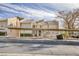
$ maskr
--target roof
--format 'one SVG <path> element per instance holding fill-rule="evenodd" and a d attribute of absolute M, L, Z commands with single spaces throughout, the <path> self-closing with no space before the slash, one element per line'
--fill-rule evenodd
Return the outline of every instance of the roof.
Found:
<path fill-rule="evenodd" d="M 7 19 L 0 19 L 0 22 L 7 22 Z"/>
<path fill-rule="evenodd" d="M 19 22 L 23 23 L 32 22 L 35 20 L 31 19 L 24 19 Z"/>

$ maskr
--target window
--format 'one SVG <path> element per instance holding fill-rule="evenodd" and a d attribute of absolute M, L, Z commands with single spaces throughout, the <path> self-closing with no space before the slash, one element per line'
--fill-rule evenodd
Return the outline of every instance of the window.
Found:
<path fill-rule="evenodd" d="M 35 28 L 35 25 L 33 25 L 33 28 Z"/>

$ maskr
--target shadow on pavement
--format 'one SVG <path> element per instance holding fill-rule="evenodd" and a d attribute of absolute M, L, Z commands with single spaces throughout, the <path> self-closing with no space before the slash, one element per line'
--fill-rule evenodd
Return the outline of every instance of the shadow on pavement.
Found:
<path fill-rule="evenodd" d="M 79 43 L 79 40 L 73 41 L 75 40 L 68 40 L 70 41 L 66 40 L 41 40 L 43 39 L 39 40 L 33 40 L 35 39 L 31 40 L 25 40 L 19 39 L 21 40 L 17 39 L 2 39 L 1 38 L 0 43 L 19 43 L 32 44 L 41 44 L 54 45 L 77 45 L 78 47 Z"/>

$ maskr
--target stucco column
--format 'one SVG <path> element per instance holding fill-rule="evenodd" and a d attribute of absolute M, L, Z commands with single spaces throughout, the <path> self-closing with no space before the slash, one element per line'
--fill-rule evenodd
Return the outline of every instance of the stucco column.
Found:
<path fill-rule="evenodd" d="M 38 29 L 36 33 L 37 37 L 39 37 L 39 31 Z"/>
<path fill-rule="evenodd" d="M 45 31 L 41 30 L 41 35 L 42 39 L 44 36 L 44 32 Z"/>
<path fill-rule="evenodd" d="M 34 38 L 35 36 L 35 30 L 32 30 L 32 34 Z"/>

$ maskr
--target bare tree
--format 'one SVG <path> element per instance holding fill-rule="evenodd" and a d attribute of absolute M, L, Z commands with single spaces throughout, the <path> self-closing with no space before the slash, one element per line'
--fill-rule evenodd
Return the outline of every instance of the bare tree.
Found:
<path fill-rule="evenodd" d="M 66 29 L 75 29 L 75 21 L 78 20 L 79 16 L 79 9 L 74 9 L 70 11 L 62 11 L 58 12 L 57 16 L 58 15 L 57 17 L 62 18 L 64 22 Z"/>
<path fill-rule="evenodd" d="M 25 18 L 17 16 L 16 16 L 19 20 L 23 20 Z"/>

